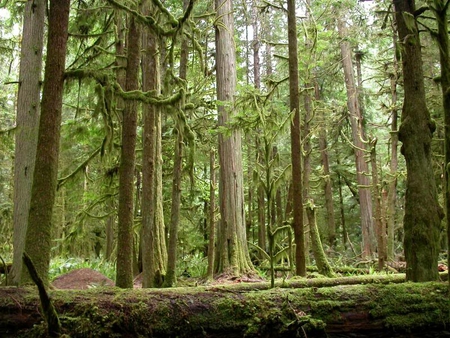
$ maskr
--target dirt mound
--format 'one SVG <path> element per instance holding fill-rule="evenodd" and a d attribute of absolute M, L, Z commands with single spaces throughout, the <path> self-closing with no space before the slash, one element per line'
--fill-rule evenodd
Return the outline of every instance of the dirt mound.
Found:
<path fill-rule="evenodd" d="M 94 287 L 105 286 L 115 286 L 114 281 L 108 278 L 99 272 L 89 268 L 82 268 L 80 269 L 73 270 L 67 273 L 57 277 L 52 283 L 53 287 L 60 289 L 86 289 Z"/>

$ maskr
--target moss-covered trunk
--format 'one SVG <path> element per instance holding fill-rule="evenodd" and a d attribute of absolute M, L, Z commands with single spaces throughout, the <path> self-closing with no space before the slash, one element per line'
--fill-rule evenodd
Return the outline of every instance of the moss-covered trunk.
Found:
<path fill-rule="evenodd" d="M 144 290 L 93 289 L 82 291 L 53 291 L 51 295 L 56 308 L 59 313 L 63 330 L 72 337 L 140 337 L 293 337 L 297 336 L 319 337 L 332 336 L 337 333 L 352 334 L 369 333 L 378 337 L 407 332 L 417 333 L 421 330 L 441 330 L 450 323 L 448 314 L 449 304 L 445 296 L 447 288 L 447 283 L 429 283 L 421 284 L 403 283 L 386 285 L 378 284 L 316 288 L 279 288 L 262 291 L 241 291 L 237 288 L 217 287 L 184 289 Z M 37 305 L 39 301 L 35 289 L 0 288 L 0 336 L 37 337 L 44 329 Z"/>
<path fill-rule="evenodd" d="M 306 276 L 306 265 L 305 240 L 303 218 L 302 181 L 301 134 L 301 124 L 299 100 L 299 79 L 297 30 L 297 26 L 295 8 L 295 0 L 287 0 L 288 18 L 289 73 L 289 83 L 290 111 L 293 115 L 290 127 L 291 160 L 292 180 L 292 212 L 293 218 L 292 223 L 294 234 L 296 247 L 295 248 L 296 274 L 302 276 Z"/>
<path fill-rule="evenodd" d="M 402 60 L 404 84 L 404 100 L 399 135 L 399 140 L 403 143 L 401 151 L 405 158 L 407 169 L 407 175 L 405 201 L 404 232 L 404 247 L 407 264 L 407 279 L 414 281 L 421 281 L 436 280 L 438 276 L 436 268 L 439 250 L 438 246 L 440 237 L 441 221 L 443 214 L 442 210 L 438 203 L 436 185 L 431 156 L 431 145 L 432 135 L 436 127 L 430 116 L 426 103 L 420 41 L 418 28 L 414 17 L 415 7 L 414 1 L 400 0 L 394 0 Z"/>
<path fill-rule="evenodd" d="M 41 115 L 40 119 L 35 164 L 27 229 L 25 240 L 25 251 L 33 260 L 37 271 L 42 277 L 45 285 L 47 283 L 47 275 L 49 267 L 52 243 L 51 239 L 53 209 L 56 195 L 59 150 L 63 97 L 65 61 L 68 33 L 68 23 L 70 8 L 70 1 L 66 0 L 62 1 L 51 1 L 49 9 L 47 51 L 45 71 L 41 105 Z M 30 280 L 25 267 L 22 267 L 21 283 L 26 283 Z"/>
<path fill-rule="evenodd" d="M 118 286 L 124 288 L 132 288 L 133 284 L 133 236 L 134 216 L 133 212 L 134 208 L 134 194 L 135 154 L 137 135 L 137 117 L 138 103 L 134 100 L 126 100 L 125 107 L 122 118 L 122 142 L 120 163 L 119 170 L 119 194 L 118 217 L 118 241 L 116 281 Z M 139 86 L 138 80 L 140 55 L 140 27 L 134 17 L 130 17 L 129 28 L 127 40 L 128 47 L 126 80 L 125 85 L 127 91 L 137 90 Z"/>

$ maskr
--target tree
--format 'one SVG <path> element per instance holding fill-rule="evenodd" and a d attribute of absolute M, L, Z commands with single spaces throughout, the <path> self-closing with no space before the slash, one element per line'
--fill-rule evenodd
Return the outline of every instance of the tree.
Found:
<path fill-rule="evenodd" d="M 445 158 L 444 183 L 444 196 L 447 233 L 447 243 L 450 243 L 450 184 L 449 186 L 450 178 L 450 54 L 449 47 L 448 24 L 447 18 L 448 8 L 450 3 L 442 0 L 434 0 L 430 2 L 430 6 L 436 18 L 438 29 L 436 33 L 436 38 L 439 49 L 441 72 L 440 81 L 442 93 L 442 102 L 444 110 L 444 154 Z M 448 261 L 450 264 L 450 255 L 448 255 Z M 450 245 L 448 249 L 450 253 Z"/>
<path fill-rule="evenodd" d="M 295 0 L 287 0 L 288 20 L 289 63 L 289 84 L 290 106 L 290 111 L 293 116 L 290 129 L 291 145 L 292 177 L 293 199 L 292 198 L 293 218 L 292 224 L 294 231 L 296 250 L 295 256 L 296 262 L 296 274 L 302 276 L 306 276 L 305 239 L 303 225 L 303 207 L 302 192 L 301 135 L 300 115 L 299 94 L 299 87 L 297 37 Z"/>
<path fill-rule="evenodd" d="M 334 274 L 324 252 L 316 219 L 316 215 L 314 201 L 311 195 L 310 179 L 311 173 L 311 159 L 312 147 L 311 142 L 312 130 L 312 123 L 314 115 L 314 102 L 312 93 L 318 85 L 313 84 L 316 80 L 310 70 L 315 62 L 315 53 L 314 40 L 317 39 L 316 32 L 313 26 L 314 23 L 312 17 L 310 1 L 308 0 L 307 5 L 308 8 L 306 13 L 307 23 L 305 34 L 305 45 L 309 53 L 305 62 L 305 69 L 304 71 L 306 80 L 304 86 L 303 92 L 304 112 L 304 118 L 302 131 L 303 133 L 302 141 L 303 145 L 303 201 L 306 208 L 306 214 L 309 227 L 309 232 L 311 241 L 312 249 L 319 273 L 332 277 Z M 332 229 L 328 230 L 334 234 L 334 224 Z M 322 158 L 325 156 L 322 152 Z"/>
<path fill-rule="evenodd" d="M 208 223 L 209 223 L 208 236 L 208 256 L 207 279 L 212 281 L 214 274 L 214 265 L 215 247 L 216 235 L 215 237 L 216 229 L 216 223 L 215 219 L 216 211 L 215 213 L 216 207 L 215 197 L 216 185 L 215 150 L 211 148 L 210 153 L 210 166 L 209 164 L 210 172 L 209 202 Z"/>
<path fill-rule="evenodd" d="M 42 53 L 44 40 L 45 2 L 41 0 L 31 1 L 26 2 L 24 11 L 22 41 L 20 62 L 19 85 L 17 103 L 16 134 L 14 165 L 14 212 L 13 216 L 14 228 L 13 236 L 14 240 L 14 254 L 11 275 L 11 282 L 16 285 L 20 283 L 22 267 L 22 258 L 25 242 L 30 204 L 38 132 L 40 109 L 40 97 L 42 62 Z"/>
<path fill-rule="evenodd" d="M 333 193 L 330 167 L 329 160 L 329 154 L 327 138 L 327 130 L 324 124 L 319 131 L 319 150 L 321 154 L 321 164 L 323 169 L 324 183 L 323 191 L 324 190 L 326 213 L 326 217 L 328 225 L 328 244 L 333 248 L 336 244 L 336 227 L 334 215 Z M 319 85 L 316 78 L 314 78 L 314 83 L 315 99 L 318 100 L 320 99 L 320 90 Z M 324 123 L 325 121 L 325 117 L 322 109 L 320 115 Z"/>
<path fill-rule="evenodd" d="M 365 133 L 362 113 L 359 100 L 359 92 L 355 80 L 352 61 L 352 55 L 351 46 L 348 40 L 348 35 L 346 26 L 339 14 L 337 21 L 339 36 L 341 40 L 340 44 L 341 54 L 347 92 L 347 105 L 352 132 L 352 139 L 356 165 L 361 222 L 362 240 L 362 253 L 363 257 L 370 257 L 376 249 L 373 243 L 374 235 L 372 220 L 372 199 L 370 190 L 369 169 L 368 165 L 364 158 L 366 149 L 365 141 Z"/>
<path fill-rule="evenodd" d="M 70 7 L 70 0 L 51 0 L 50 4 L 47 49 L 47 53 L 41 107 L 41 113 L 38 136 L 35 165 L 31 195 L 31 200 L 25 244 L 25 251 L 32 259 L 38 273 L 46 284 L 48 281 L 48 272 L 52 237 L 51 237 L 53 209 L 56 192 L 60 134 L 66 50 L 68 35 L 68 23 Z M 29 281 L 29 274 L 25 278 L 24 266 L 22 272 L 22 282 Z"/>
<path fill-rule="evenodd" d="M 405 203 L 404 228 L 405 233 L 404 242 L 405 257 L 407 264 L 406 279 L 415 282 L 434 280 L 438 279 L 437 263 L 439 250 L 440 226 L 443 213 L 437 199 L 437 192 L 431 160 L 431 145 L 432 135 L 436 128 L 435 122 L 431 120 L 426 102 L 419 31 L 415 17 L 415 0 L 394 0 L 395 13 L 402 60 L 404 87 L 404 99 L 402 111 L 401 123 L 398 136 L 402 144 L 401 151 L 406 160 L 407 173 Z"/>
<path fill-rule="evenodd" d="M 184 99 L 180 104 L 179 110 L 176 114 L 175 140 L 174 151 L 174 160 L 172 186 L 171 211 L 171 219 L 169 232 L 168 261 L 166 277 L 164 281 L 164 286 L 170 287 L 174 285 L 176 281 L 176 270 L 178 239 L 178 231 L 180 220 L 181 194 L 183 158 L 183 153 L 185 119 L 183 109 Z M 182 36 L 180 56 L 180 63 L 179 78 L 186 83 L 187 78 L 188 56 L 188 41 L 186 37 Z M 187 10 L 189 4 L 189 0 L 183 0 L 183 6 L 184 10 Z"/>
<path fill-rule="evenodd" d="M 137 114 L 138 102 L 132 98 L 125 101 L 125 107 L 122 118 L 122 142 L 119 172 L 119 199 L 118 222 L 118 248 L 116 278 L 116 286 L 123 288 L 133 288 L 133 251 L 134 200 L 135 149 L 136 147 L 137 129 Z M 126 91 L 138 90 L 138 81 L 140 57 L 140 27 L 134 16 L 130 16 L 130 19 L 127 38 L 127 48 Z"/>
<path fill-rule="evenodd" d="M 387 228 L 387 259 L 393 262 L 395 253 L 394 247 L 395 239 L 396 212 L 397 198 L 397 180 L 398 158 L 398 117 L 397 98 L 398 96 L 397 91 L 398 73 L 399 75 L 397 53 L 394 53 L 393 60 L 393 71 L 390 77 L 391 107 L 391 148 L 390 171 L 391 179 L 389 183 L 387 202 L 386 218 Z M 395 49 L 398 44 L 396 30 L 393 34 L 393 42 Z M 393 29 L 396 29 L 396 25 L 393 25 Z"/>
<path fill-rule="evenodd" d="M 142 254 L 143 276 L 143 287 L 153 287 L 155 280 L 155 273 L 157 269 L 156 255 L 155 226 L 154 220 L 155 210 L 155 169 L 156 129 L 155 122 L 158 107 L 149 103 L 143 104 L 143 130 L 142 141 L 143 145 L 142 164 L 143 187 L 142 190 Z M 148 29 L 143 29 L 142 78 L 142 87 L 144 91 L 154 90 L 160 94 L 160 88 L 158 46 L 158 39 L 154 32 Z M 144 1 L 143 12 L 146 16 L 151 13 L 152 7 L 148 1 Z"/>
<path fill-rule="evenodd" d="M 234 112 L 234 97 L 236 89 L 236 55 L 234 37 L 233 0 L 215 0 L 216 12 L 215 37 L 216 49 L 216 79 L 219 122 L 219 127 L 232 129 L 227 131 L 222 129 L 219 135 L 219 145 L 218 149 L 220 168 L 219 196 L 220 214 L 220 224 L 218 243 L 218 271 L 235 275 L 251 272 L 253 268 L 247 248 L 245 223 L 243 177 L 241 145 L 241 134 L 239 130 L 231 128 L 229 124 Z"/>

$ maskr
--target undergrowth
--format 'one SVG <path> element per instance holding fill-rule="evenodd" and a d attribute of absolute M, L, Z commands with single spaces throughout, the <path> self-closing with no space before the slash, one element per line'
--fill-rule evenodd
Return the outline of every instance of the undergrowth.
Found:
<path fill-rule="evenodd" d="M 71 257 L 67 258 L 61 257 L 56 257 L 51 260 L 50 264 L 49 275 L 49 279 L 52 280 L 60 275 L 76 269 L 85 268 L 90 268 L 97 271 L 101 273 L 110 279 L 115 280 L 115 267 L 114 263 L 106 261 L 105 259 L 99 258 L 94 258 L 88 259 L 76 257 Z"/>

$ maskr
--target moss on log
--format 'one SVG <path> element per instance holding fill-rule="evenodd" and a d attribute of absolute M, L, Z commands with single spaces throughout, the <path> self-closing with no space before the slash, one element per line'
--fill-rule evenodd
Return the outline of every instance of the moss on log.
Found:
<path fill-rule="evenodd" d="M 212 287 L 122 290 L 114 288 L 97 288 L 81 291 L 55 290 L 50 293 L 59 314 L 63 331 L 72 337 L 303 337 L 331 337 L 336 334 L 377 332 L 377 337 L 392 336 L 393 332 L 412 332 L 441 330 L 450 324 L 449 315 L 448 283 L 429 283 L 369 284 L 348 286 L 292 288 L 277 288 L 269 290 L 245 291 L 223 287 Z M 5 287 L 0 289 L 0 337 L 41 337 L 45 329 L 45 323 L 38 311 L 39 300 L 36 289 Z"/>

